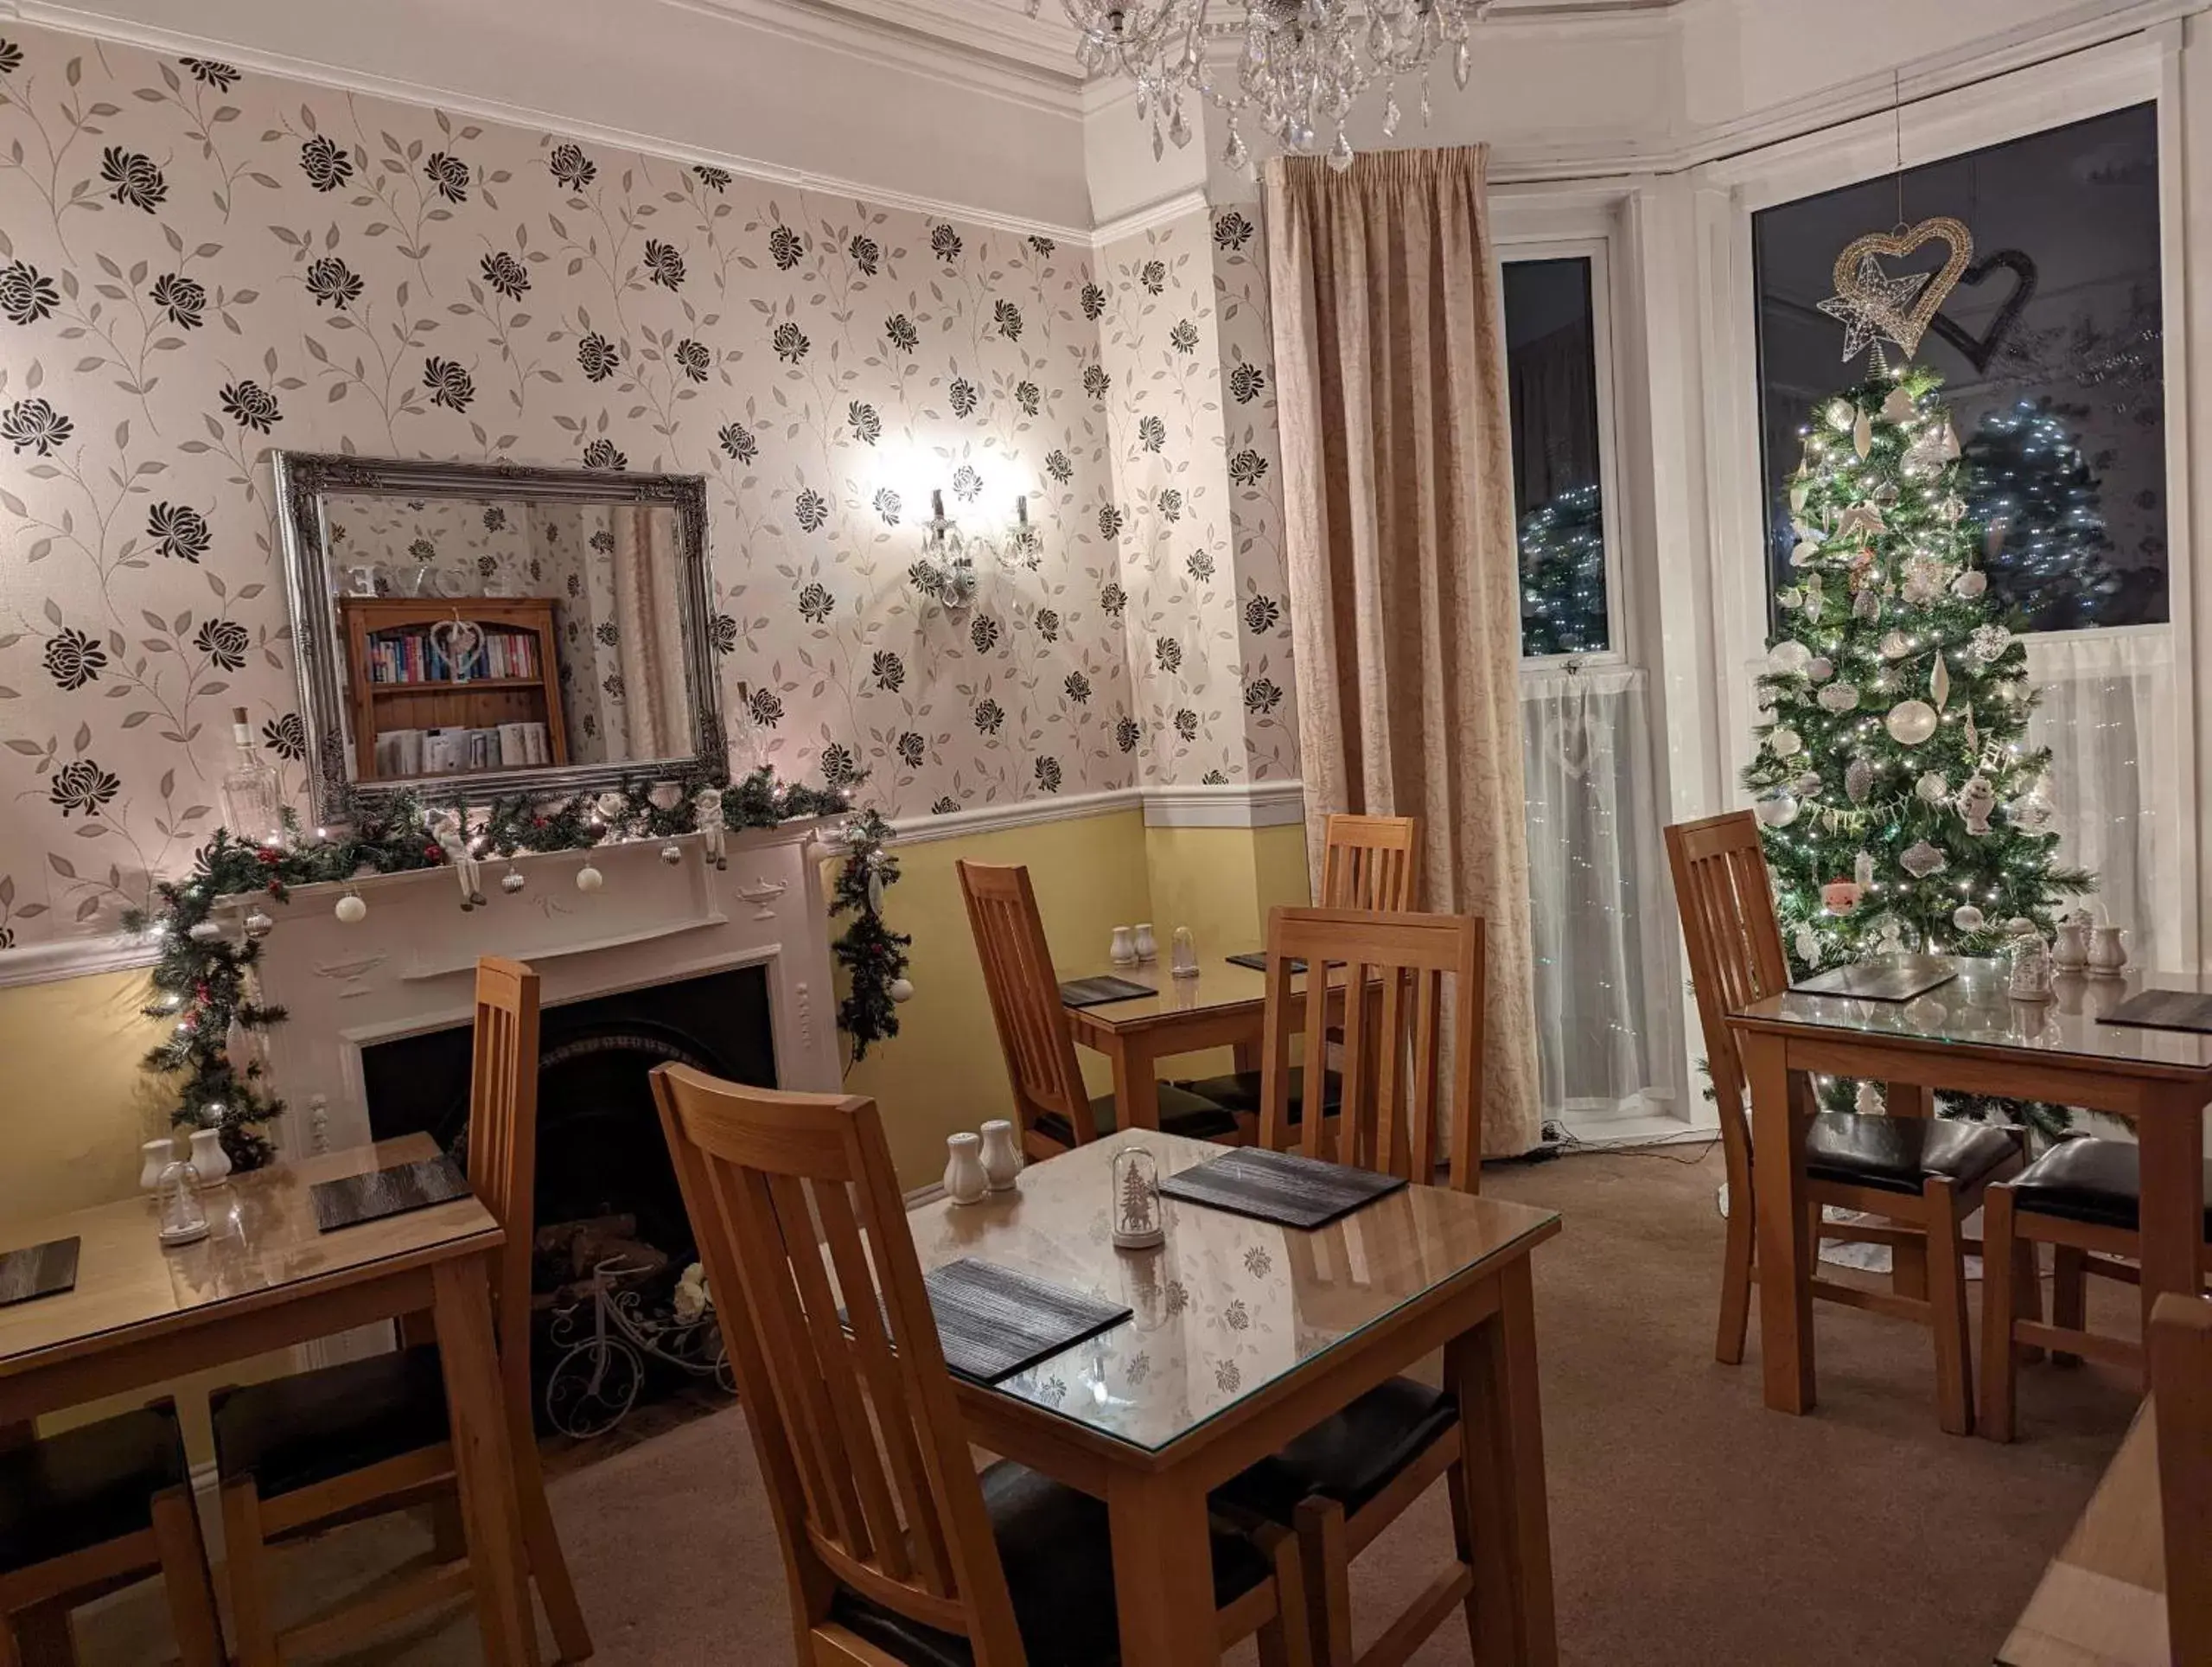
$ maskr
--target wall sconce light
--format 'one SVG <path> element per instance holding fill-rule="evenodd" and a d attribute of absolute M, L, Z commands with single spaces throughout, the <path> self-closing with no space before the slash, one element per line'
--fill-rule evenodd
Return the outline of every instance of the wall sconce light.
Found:
<path fill-rule="evenodd" d="M 908 570 L 909 579 L 922 595 L 949 614 L 964 610 L 973 603 L 979 584 L 973 558 L 956 524 L 945 514 L 941 489 L 932 489 L 932 517 L 925 523 L 924 553 Z"/>
<path fill-rule="evenodd" d="M 1010 537 L 1009 549 L 1003 561 L 1009 569 L 1022 568 L 1035 572 L 1041 566 L 1042 550 L 1041 536 L 1030 523 L 1027 508 L 1027 495 L 1021 495 L 1016 500 L 1016 525 Z"/>

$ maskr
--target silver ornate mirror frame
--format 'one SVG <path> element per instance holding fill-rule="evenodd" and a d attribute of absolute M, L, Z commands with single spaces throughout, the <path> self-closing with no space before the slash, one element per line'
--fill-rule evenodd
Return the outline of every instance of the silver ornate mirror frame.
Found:
<path fill-rule="evenodd" d="M 343 820 L 349 804 L 381 808 L 405 790 L 443 802 L 482 803 L 516 795 L 570 795 L 697 769 L 717 770 L 726 766 L 721 680 L 711 635 L 712 584 L 707 545 L 704 476 L 372 458 L 280 450 L 273 455 L 275 494 L 284 552 L 313 813 L 322 822 Z M 346 771 L 342 648 L 335 635 L 326 499 L 334 494 L 402 497 L 671 505 L 677 511 L 685 682 L 692 719 L 692 752 L 674 757 L 447 775 L 391 782 L 350 782 Z"/>

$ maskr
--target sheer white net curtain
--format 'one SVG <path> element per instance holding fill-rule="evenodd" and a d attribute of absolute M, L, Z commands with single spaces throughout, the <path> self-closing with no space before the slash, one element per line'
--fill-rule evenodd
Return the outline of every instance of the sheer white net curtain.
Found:
<path fill-rule="evenodd" d="M 2187 964 L 2175 928 L 2183 903 L 2180 809 L 2176 795 L 2173 653 L 2170 627 L 2147 626 L 2092 632 L 2030 636 L 2025 639 L 2031 679 L 2043 695 L 2030 724 L 2030 739 L 2054 750 L 2050 790 L 2062 858 L 2096 872 L 2100 888 L 2086 904 L 2099 918 L 2127 929 L 2131 958 L 2139 967 L 2178 968 Z"/>
<path fill-rule="evenodd" d="M 1646 673 L 1618 666 L 1524 675 L 1522 696 L 1539 1063 L 1545 1114 L 1586 1137 L 1609 1121 L 1686 1113 L 1680 1096 L 1682 1025 L 1677 947 L 1665 882 Z"/>

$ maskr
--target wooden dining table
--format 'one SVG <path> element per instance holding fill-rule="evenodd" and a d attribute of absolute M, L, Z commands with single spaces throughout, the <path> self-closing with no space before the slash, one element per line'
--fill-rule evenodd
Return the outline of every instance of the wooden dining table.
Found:
<path fill-rule="evenodd" d="M 1992 960 L 1959 959 L 1955 979 L 1903 1003 L 1784 991 L 1731 1015 L 1750 1090 L 1763 1390 L 1768 1407 L 1799 1414 L 1816 1404 L 1814 1336 L 1804 1163 L 1807 1124 L 1791 1088 L 1794 1075 L 1818 1073 L 1892 1083 L 1892 1108 L 1926 1112 L 1930 1091 L 1944 1090 L 2047 1102 L 2109 1113 L 2132 1124 L 2142 1146 L 2142 1300 L 2145 1321 L 2159 1293 L 2199 1289 L 2204 1230 L 2203 1108 L 2212 1099 L 2212 1034 L 2101 1023 L 2102 1017 L 2143 987 L 2212 992 L 2212 975 L 2157 973 L 2119 978 L 2061 977 L 2052 1003 L 2024 1003 L 2009 998 L 2005 966 Z"/>
<path fill-rule="evenodd" d="M 326 1233 L 318 1230 L 309 1192 L 314 1184 L 436 1156 L 436 1143 L 420 1134 L 236 1176 L 201 1195 L 212 1227 L 205 1240 L 173 1249 L 159 1243 L 155 1200 L 137 1197 L 41 1219 L 0 1222 L 0 1252 L 71 1236 L 80 1241 L 75 1287 L 67 1292 L 0 1307 L 0 1428 L 364 1325 L 424 1313 L 432 1315 L 445 1379 L 455 1466 L 485 1660 L 502 1667 L 537 1663 L 537 1637 L 528 1594 L 513 1453 L 498 1376 L 489 1289 L 502 1229 L 473 1196 Z"/>
<path fill-rule="evenodd" d="M 1448 1385 L 1457 1394 L 1464 1446 L 1455 1515 L 1469 1523 L 1478 1664 L 1552 1664 L 1557 1658 L 1529 1254 L 1561 1225 L 1555 1212 L 1433 1187 L 1409 1185 L 1316 1231 L 1300 1231 L 1167 1198 L 1165 1244 L 1151 1251 L 1116 1250 L 1108 1229 L 1113 1154 L 1134 1143 L 1152 1152 L 1163 1175 L 1221 1157 L 1217 1146 L 1131 1128 L 1023 1169 L 1015 1189 L 968 1206 L 933 1200 L 908 1214 L 923 1269 L 969 1256 L 1129 1307 L 1130 1319 L 994 1385 L 953 1379 L 972 1440 L 1106 1503 L 1124 1661 L 1155 1667 L 1211 1667 L 1219 1661 L 1208 1523 L 1208 1492 L 1374 1388 L 1441 1348 Z"/>
<path fill-rule="evenodd" d="M 1127 1127 L 1159 1127 L 1157 1063 L 1163 1059 L 1219 1047 L 1231 1047 L 1238 1070 L 1257 1070 L 1264 1032 L 1266 987 L 1265 973 L 1217 957 L 1202 961 L 1197 974 L 1176 978 L 1163 961 L 1130 967 L 1098 966 L 1065 978 L 1112 976 L 1153 987 L 1142 997 L 1067 1009 L 1075 1042 L 1103 1055 L 1110 1063 L 1119 1116 Z M 1342 1020 L 1344 968 L 1331 968 L 1331 1021 Z"/>

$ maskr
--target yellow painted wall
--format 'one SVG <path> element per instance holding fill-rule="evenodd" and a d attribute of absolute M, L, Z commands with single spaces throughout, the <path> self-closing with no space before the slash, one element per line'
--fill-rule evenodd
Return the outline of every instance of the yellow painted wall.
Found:
<path fill-rule="evenodd" d="M 1105 961 L 1112 926 L 1147 917 L 1144 833 L 1140 811 L 1131 810 L 947 840 L 895 846 L 902 877 L 886 896 L 885 916 L 892 928 L 915 936 L 909 974 L 916 993 L 900 1011 L 901 1033 L 850 1070 L 847 1088 L 878 1099 L 902 1185 L 910 1190 L 935 1181 L 944 1171 L 946 1135 L 1010 1115 L 1010 1094 L 953 865 L 958 860 L 1027 865 L 1058 968 L 1071 975 Z M 1078 1051 L 1094 1092 L 1108 1092 L 1111 1080 L 1096 1056 Z"/>
<path fill-rule="evenodd" d="M 157 1026 L 137 1012 L 149 993 L 145 972 L 136 969 L 0 990 L 0 1222 L 23 1216 L 44 1216 L 125 1196 L 136 1188 L 142 1141 L 168 1133 L 167 1099 L 159 1083 L 140 1070 L 140 1059 L 158 1037 Z"/>

